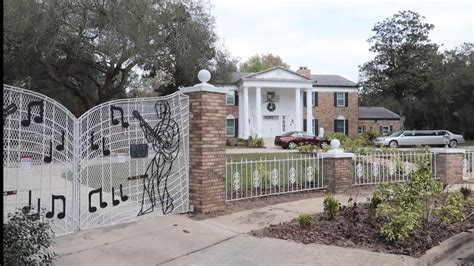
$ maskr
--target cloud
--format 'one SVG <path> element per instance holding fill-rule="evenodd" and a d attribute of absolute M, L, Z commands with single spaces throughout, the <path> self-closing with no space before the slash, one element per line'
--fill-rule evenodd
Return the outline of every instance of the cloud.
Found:
<path fill-rule="evenodd" d="M 358 66 L 371 59 L 373 55 L 368 51 L 369 45 L 366 40 L 374 34 L 371 30 L 375 23 L 383 20 L 402 10 L 412 10 L 418 12 L 426 17 L 426 21 L 434 24 L 435 28 L 430 36 L 433 41 L 439 44 L 444 43 L 444 48 L 451 49 L 465 42 L 473 42 L 473 17 L 474 5 L 468 1 L 418 1 L 414 3 L 410 1 L 322 1 L 298 0 L 294 1 L 274 0 L 263 0 L 259 1 L 251 0 L 214 0 L 212 13 L 216 16 L 216 26 L 218 34 L 232 55 L 244 61 L 254 54 L 270 53 L 277 54 L 294 69 L 300 66 L 308 66 L 314 73 L 327 74 L 339 74 L 357 82 L 358 74 Z"/>

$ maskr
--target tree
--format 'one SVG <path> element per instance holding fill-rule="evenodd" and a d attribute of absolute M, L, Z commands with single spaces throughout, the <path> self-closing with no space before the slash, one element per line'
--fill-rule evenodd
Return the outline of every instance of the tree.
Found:
<path fill-rule="evenodd" d="M 74 1 L 46 0 L 42 1 L 6 0 L 4 4 L 4 82 L 42 92 L 64 103 L 67 107 L 80 113 L 100 103 L 116 98 L 125 97 L 128 85 L 147 78 L 161 77 L 165 82 L 161 83 L 165 94 L 177 90 L 178 86 L 192 85 L 196 81 L 196 73 L 202 68 L 210 68 L 216 60 L 223 64 L 232 64 L 232 60 L 222 54 L 215 44 L 214 19 L 209 13 L 206 5 L 198 1 L 189 0 L 177 1 L 122 1 L 108 0 Z"/>
<path fill-rule="evenodd" d="M 464 133 L 467 138 L 474 139 L 474 118 L 472 112 L 474 105 L 474 43 L 463 43 L 460 47 L 450 50 L 444 52 L 443 82 L 444 94 L 440 96 L 444 99 L 443 103 L 446 110 L 442 115 L 448 128 Z"/>
<path fill-rule="evenodd" d="M 280 66 L 285 68 L 288 69 L 291 67 L 283 61 L 278 55 L 274 55 L 270 53 L 269 54 L 263 55 L 258 55 L 258 54 L 251 57 L 245 62 L 241 64 L 240 69 L 241 72 L 257 72 L 269 69 L 273 67 Z"/>
<path fill-rule="evenodd" d="M 438 46 L 429 40 L 429 32 L 435 27 L 431 24 L 423 22 L 424 18 L 414 11 L 402 11 L 375 25 L 373 30 L 376 34 L 367 41 L 372 44 L 370 51 L 376 53 L 375 58 L 360 67 L 362 91 L 365 98 L 369 97 L 377 99 L 385 98 L 392 99 L 397 102 L 400 109 L 396 110 L 402 114 L 410 114 L 407 118 L 406 123 L 408 127 L 424 127 L 429 126 L 425 123 L 432 112 L 426 105 L 434 100 L 431 98 L 437 95 L 433 92 L 439 82 L 439 75 L 442 68 L 442 57 L 438 52 Z M 413 108 L 417 108 L 418 112 L 410 112 Z"/>

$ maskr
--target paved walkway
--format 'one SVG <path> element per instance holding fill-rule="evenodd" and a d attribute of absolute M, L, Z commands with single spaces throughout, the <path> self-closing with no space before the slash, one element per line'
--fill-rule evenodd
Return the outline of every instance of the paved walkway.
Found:
<path fill-rule="evenodd" d="M 257 238 L 246 234 L 252 230 L 261 228 L 271 224 L 288 221 L 303 212 L 321 212 L 323 198 L 320 197 L 275 205 L 231 214 L 201 221 L 192 220 L 185 215 L 175 215 L 146 219 L 138 222 L 78 232 L 74 234 L 57 238 L 55 250 L 60 256 L 55 265 L 205 265 L 292 265 L 297 264 L 314 265 L 414 265 L 417 259 L 405 256 L 378 253 L 362 250 L 315 244 L 306 245 L 294 242 L 268 238 Z M 363 202 L 369 195 L 365 192 L 352 195 L 336 195 L 343 204 L 351 197 Z"/>

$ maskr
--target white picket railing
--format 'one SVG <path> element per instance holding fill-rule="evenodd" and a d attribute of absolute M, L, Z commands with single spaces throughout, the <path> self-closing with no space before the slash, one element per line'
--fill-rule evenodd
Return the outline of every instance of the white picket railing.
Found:
<path fill-rule="evenodd" d="M 257 160 L 242 159 L 239 161 L 227 161 L 226 168 L 226 201 L 232 201 L 265 196 L 326 188 L 323 177 L 322 162 L 322 158 L 314 155 L 304 155 L 300 157 L 288 156 L 285 158 L 261 158 Z"/>
<path fill-rule="evenodd" d="M 464 153 L 463 166 L 463 179 L 466 180 L 474 179 L 474 151 L 467 151 Z"/>
<path fill-rule="evenodd" d="M 371 185 L 385 183 L 394 183 L 407 181 L 411 173 L 415 172 L 417 169 L 417 162 L 421 159 L 428 159 L 432 170 L 433 177 L 436 178 L 434 154 L 430 152 L 406 151 L 399 151 L 391 153 L 373 151 L 372 153 L 363 155 L 357 155 L 354 160 L 354 166 L 353 185 Z"/>

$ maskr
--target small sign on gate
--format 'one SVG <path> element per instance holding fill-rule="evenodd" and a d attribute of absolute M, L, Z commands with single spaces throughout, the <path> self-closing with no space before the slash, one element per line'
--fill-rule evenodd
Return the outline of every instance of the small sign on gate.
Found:
<path fill-rule="evenodd" d="M 22 155 L 20 158 L 20 169 L 23 170 L 27 170 L 31 169 L 32 163 L 32 156 L 30 155 Z"/>
<path fill-rule="evenodd" d="M 117 152 L 117 163 L 125 163 L 127 159 L 127 154 L 124 150 L 120 150 L 118 151 Z"/>

